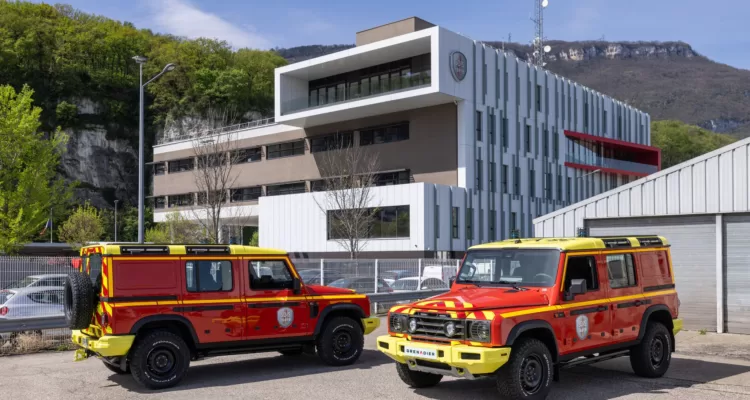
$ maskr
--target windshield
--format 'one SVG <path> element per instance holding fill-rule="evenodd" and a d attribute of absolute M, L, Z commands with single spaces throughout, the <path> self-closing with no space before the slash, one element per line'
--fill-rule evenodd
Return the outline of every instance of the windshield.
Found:
<path fill-rule="evenodd" d="M 552 287 L 556 281 L 560 254 L 560 250 L 534 249 L 503 249 L 501 250 L 491 250 L 473 251 L 468 253 L 462 265 L 456 283 L 512 285 L 542 287 Z"/>
<path fill-rule="evenodd" d="M 392 288 L 396 290 L 415 290 L 417 287 L 417 280 L 412 280 L 400 279 L 402 280 L 398 280 L 393 283 Z"/>
<path fill-rule="evenodd" d="M 34 283 L 39 279 L 37 278 L 31 277 L 27 277 L 12 283 L 5 286 L 6 289 L 11 288 L 22 288 L 27 287 Z"/>

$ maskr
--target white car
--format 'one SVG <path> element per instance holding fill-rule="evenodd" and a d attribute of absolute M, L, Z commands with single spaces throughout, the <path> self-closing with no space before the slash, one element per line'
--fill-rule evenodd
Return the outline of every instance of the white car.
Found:
<path fill-rule="evenodd" d="M 57 287 L 31 287 L 15 289 L 0 290 L 0 321 L 50 316 L 64 316 L 63 293 L 64 287 L 59 286 Z M 0 333 L 0 345 L 6 340 L 13 337 L 11 333 Z"/>
<path fill-rule="evenodd" d="M 62 287 L 65 283 L 67 275 L 65 274 L 41 274 L 37 275 L 31 275 L 7 285 L 2 289 L 14 289 L 30 287 Z"/>
<path fill-rule="evenodd" d="M 432 277 L 422 277 L 420 282 L 420 277 L 408 277 L 396 280 L 391 286 L 394 292 L 405 292 L 421 290 L 430 290 L 449 289 L 449 285 L 440 279 Z"/>

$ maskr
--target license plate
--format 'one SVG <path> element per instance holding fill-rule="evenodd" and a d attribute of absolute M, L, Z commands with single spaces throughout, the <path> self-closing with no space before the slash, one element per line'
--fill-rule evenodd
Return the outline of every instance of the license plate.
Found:
<path fill-rule="evenodd" d="M 433 359 L 433 360 L 437 359 L 437 350 L 431 349 L 427 349 L 418 347 L 404 346 L 404 352 L 405 356 L 410 357 L 429 359 Z"/>

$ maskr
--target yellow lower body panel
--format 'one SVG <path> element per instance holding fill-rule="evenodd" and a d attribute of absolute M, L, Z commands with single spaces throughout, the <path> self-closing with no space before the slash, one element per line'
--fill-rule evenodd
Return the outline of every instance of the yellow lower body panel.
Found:
<path fill-rule="evenodd" d="M 362 318 L 362 322 L 364 327 L 364 334 L 366 335 L 371 333 L 375 330 L 380 326 L 380 318 L 376 317 L 370 317 L 368 318 Z"/>
<path fill-rule="evenodd" d="M 443 364 L 454 369 L 468 372 L 472 375 L 492 374 L 509 361 L 511 349 L 509 347 L 491 348 L 462 345 L 443 345 L 410 341 L 404 338 L 383 335 L 377 338 L 377 348 L 382 352 L 399 363 L 406 364 L 420 360 Z"/>
<path fill-rule="evenodd" d="M 675 335 L 683 329 L 683 320 L 681 319 L 673 319 L 673 334 Z"/>
<path fill-rule="evenodd" d="M 89 350 L 103 357 L 113 357 L 126 355 L 130 349 L 135 339 L 135 335 L 102 336 L 98 338 L 86 335 L 79 330 L 72 330 L 72 342 L 84 349 Z"/>

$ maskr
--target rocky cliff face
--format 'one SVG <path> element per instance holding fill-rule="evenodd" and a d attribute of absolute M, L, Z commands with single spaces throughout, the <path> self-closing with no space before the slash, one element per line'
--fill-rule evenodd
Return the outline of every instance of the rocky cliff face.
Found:
<path fill-rule="evenodd" d="M 554 41 L 549 41 L 544 44 L 549 45 L 552 49 L 547 55 L 546 59 L 551 62 L 556 61 L 571 61 L 576 62 L 599 59 L 607 59 L 611 60 L 620 59 L 662 59 L 672 57 L 679 57 L 688 58 L 701 57 L 701 55 L 694 51 L 690 45 L 680 42 L 615 42 L 593 41 L 576 42 Z M 504 47 L 520 58 L 526 60 L 530 59 L 533 51 L 532 46 L 513 43 L 506 43 Z M 494 47 L 503 48 L 503 42 L 487 42 Z"/>

